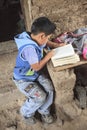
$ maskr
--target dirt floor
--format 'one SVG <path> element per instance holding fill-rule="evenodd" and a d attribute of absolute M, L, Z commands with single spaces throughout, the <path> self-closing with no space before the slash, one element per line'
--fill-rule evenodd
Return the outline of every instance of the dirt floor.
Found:
<path fill-rule="evenodd" d="M 50 130 L 56 129 L 54 130 L 87 130 L 87 109 L 83 110 L 81 110 L 81 114 L 74 119 L 72 120 L 66 120 L 64 121 L 64 125 L 60 127 L 59 125 L 58 127 L 58 120 L 57 120 L 52 124 L 48 125 L 46 124 L 42 124 L 39 116 L 35 117 L 37 118 L 37 123 L 34 125 L 27 125 L 23 122 L 21 117 L 19 113 L 19 110 L 21 105 L 23 101 L 21 98 L 13 101 L 12 103 L 11 97 L 12 99 L 11 95 L 8 102 L 7 103 L 5 99 L 6 97 L 6 96 L 2 98 L 4 99 L 0 98 L 0 103 L 3 102 L 4 107 L 0 106 L 0 130 Z M 1 54 L 0 57 L 0 96 L 2 96 L 2 94 L 5 95 L 9 92 L 13 92 L 11 91 L 16 90 L 16 88 L 12 81 L 12 74 L 13 68 L 15 64 L 15 60 L 17 52 L 16 51 L 5 54 Z M 15 96 L 14 94 L 13 96 Z M 8 103 L 8 107 L 7 105 Z"/>
<path fill-rule="evenodd" d="M 13 68 L 15 64 L 15 60 L 17 52 L 16 51 L 12 52 L 11 50 L 15 50 L 16 50 L 14 46 L 14 49 L 12 44 L 10 44 L 10 48 L 9 50 L 8 43 L 4 44 L 2 44 L 0 42 L 0 130 L 47 130 L 51 129 L 50 130 L 56 129 L 54 130 L 87 130 L 87 108 L 83 110 L 79 109 L 77 112 L 76 117 L 74 114 L 74 118 L 72 120 L 70 119 L 69 118 L 64 120 L 64 123 L 62 127 L 58 126 L 58 119 L 52 124 L 48 125 L 41 122 L 40 117 L 39 115 L 36 116 L 37 120 L 37 123 L 34 125 L 27 125 L 23 122 L 19 112 L 20 107 L 25 99 L 24 95 L 23 98 L 18 92 L 13 82 L 12 81 Z M 39 16 L 46 16 L 52 19 L 55 23 L 57 27 L 56 33 L 60 33 L 61 32 L 74 30 L 80 27 L 87 26 L 87 0 L 62 0 L 60 1 L 56 0 L 52 1 L 48 0 L 44 2 L 44 0 L 32 0 L 32 8 L 31 6 L 32 11 L 31 13 L 32 19 L 33 19 Z M 4 26 L 7 32 L 7 29 L 9 31 L 9 26 L 13 28 L 14 25 L 11 26 L 11 23 L 8 27 L 8 22 L 6 19 L 6 17 L 3 18 L 5 18 L 4 22 L 6 21 L 6 23 L 1 22 L 5 25 L 0 24 L 2 25 L 0 26 Z M 70 106 L 67 105 L 68 109 L 68 113 L 69 111 L 72 115 L 72 110 Z M 4 36 L 11 35 L 10 33 L 5 33 L 5 32 L 2 31 Z M 2 53 L 2 50 L 4 50 L 4 53 Z M 10 19 L 11 22 L 13 20 L 13 17 L 12 20 Z M 12 17 L 12 12 L 11 11 L 11 15 Z M 7 11 L 4 13 L 8 13 Z M 51 6 L 46 6 L 49 5 Z M 57 115 L 58 117 L 58 112 Z"/>

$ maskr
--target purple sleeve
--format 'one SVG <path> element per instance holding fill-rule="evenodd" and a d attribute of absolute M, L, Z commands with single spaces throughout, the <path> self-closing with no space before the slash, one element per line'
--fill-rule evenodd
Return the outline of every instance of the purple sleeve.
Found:
<path fill-rule="evenodd" d="M 31 46 L 24 48 L 24 49 L 22 53 L 23 58 L 28 61 L 30 65 L 37 63 L 38 63 L 38 56 L 34 47 L 32 46 Z"/>

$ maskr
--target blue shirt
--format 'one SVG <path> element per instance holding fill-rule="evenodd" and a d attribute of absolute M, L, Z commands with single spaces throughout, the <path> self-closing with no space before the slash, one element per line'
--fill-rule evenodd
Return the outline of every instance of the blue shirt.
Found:
<path fill-rule="evenodd" d="M 24 48 L 23 52 L 22 53 L 23 58 L 28 61 L 30 65 L 34 64 L 39 62 L 37 53 L 36 52 L 35 47 L 31 45 L 28 47 Z"/>

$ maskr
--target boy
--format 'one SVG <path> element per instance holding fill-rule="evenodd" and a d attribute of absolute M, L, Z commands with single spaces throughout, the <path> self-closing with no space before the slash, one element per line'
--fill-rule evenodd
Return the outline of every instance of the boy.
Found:
<path fill-rule="evenodd" d="M 46 45 L 46 44 L 50 46 L 51 48 L 52 46 L 57 47 L 58 45 L 57 43 L 53 44 L 53 43 L 48 41 L 52 34 L 55 30 L 56 28 L 54 24 L 48 18 L 44 17 L 40 17 L 34 21 L 31 27 L 31 33 L 25 32 L 22 33 L 15 36 L 15 38 L 14 38 L 18 48 L 18 54 L 16 60 L 16 65 L 14 68 L 13 80 L 20 91 L 27 96 L 27 99 L 23 105 L 20 110 L 20 112 L 24 118 L 25 121 L 30 124 L 34 124 L 36 121 L 34 116 L 36 111 L 37 111 L 41 114 L 42 118 L 42 122 L 43 121 L 49 124 L 53 122 L 53 118 L 50 114 L 50 107 L 53 102 L 53 87 L 51 81 L 44 75 L 39 71 L 44 67 L 44 66 L 50 59 L 54 54 L 53 50 L 52 52 L 51 50 L 43 59 L 43 55 L 42 53 L 43 49 Z"/>

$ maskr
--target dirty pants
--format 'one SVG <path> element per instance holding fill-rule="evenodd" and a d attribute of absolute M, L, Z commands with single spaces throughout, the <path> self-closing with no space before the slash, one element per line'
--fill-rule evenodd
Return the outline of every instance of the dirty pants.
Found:
<path fill-rule="evenodd" d="M 49 114 L 50 110 L 50 106 L 53 102 L 53 90 L 54 92 L 52 83 L 48 78 L 47 79 L 45 75 L 40 75 L 37 80 L 38 81 L 33 82 L 20 80 L 19 81 L 15 80 L 13 80 L 15 83 L 17 87 L 24 95 L 28 97 L 26 101 L 24 103 L 20 110 L 20 112 L 22 115 L 22 116 L 26 117 L 30 117 L 34 115 L 37 110 L 40 114 Z M 34 86 L 30 88 L 28 92 L 28 90 L 27 87 L 28 89 L 29 85 L 30 85 Z"/>

